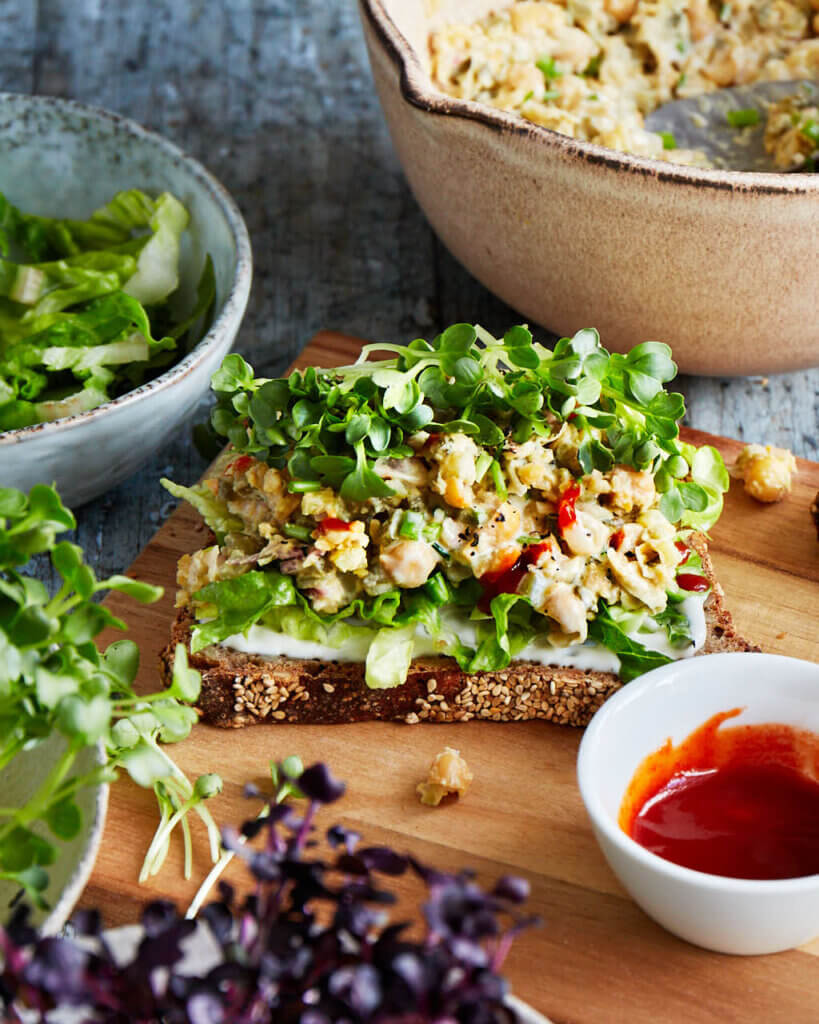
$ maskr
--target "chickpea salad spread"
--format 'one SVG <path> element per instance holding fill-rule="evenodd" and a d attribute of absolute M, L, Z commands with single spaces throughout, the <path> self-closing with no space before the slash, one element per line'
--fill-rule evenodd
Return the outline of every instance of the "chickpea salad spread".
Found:
<path fill-rule="evenodd" d="M 516 0 L 472 24 L 450 24 L 433 33 L 430 39 L 431 73 L 436 85 L 450 95 L 515 112 L 532 122 L 573 137 L 629 153 L 691 165 L 710 166 L 703 152 L 678 148 L 672 136 L 647 130 L 643 118 L 662 104 L 732 86 L 764 81 L 819 78 L 819 0 Z M 799 166 L 816 150 L 819 139 L 819 122 L 786 104 L 769 112 L 766 147 L 779 167 Z M 739 127 L 759 120 L 758 110 L 731 114 Z M 747 112 L 748 121 L 735 116 Z"/>
<path fill-rule="evenodd" d="M 718 451 L 681 442 L 677 425 L 684 412 L 683 397 L 663 388 L 677 373 L 668 347 L 652 341 L 638 345 L 625 355 L 607 353 L 594 329 L 585 329 L 547 349 L 521 325 L 497 339 L 477 325 L 454 324 L 431 341 L 366 346 L 352 367 L 295 372 L 285 379 L 262 379 L 239 355 L 229 355 L 211 383 L 219 399 L 210 419 L 212 432 L 229 446 L 199 485 L 163 484 L 200 510 L 216 541 L 178 562 L 178 605 L 193 612 L 192 652 L 214 644 L 263 656 L 364 662 L 367 685 L 382 689 L 402 684 L 414 658 L 432 654 L 452 656 L 466 672 L 492 671 L 521 660 L 613 672 L 625 681 L 660 664 L 695 653 L 705 640 L 703 604 L 711 585 L 690 535 L 709 528 L 719 516 L 729 477 Z M 394 358 L 373 361 L 376 351 Z"/>

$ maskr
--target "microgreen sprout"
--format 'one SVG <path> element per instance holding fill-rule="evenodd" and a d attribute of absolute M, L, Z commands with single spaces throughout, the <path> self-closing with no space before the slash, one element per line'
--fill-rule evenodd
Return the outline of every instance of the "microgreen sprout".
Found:
<path fill-rule="evenodd" d="M 0 771 L 24 750 L 33 750 L 51 735 L 60 735 L 65 744 L 51 772 L 23 807 L 0 807 L 0 877 L 18 883 L 33 903 L 43 907 L 48 867 L 58 855 L 54 840 L 69 841 L 79 833 L 83 822 L 75 796 L 80 788 L 114 780 L 120 767 L 141 785 L 154 788 L 169 821 L 182 809 L 195 809 L 210 827 L 214 856 L 218 856 L 218 829 L 200 805 L 215 784 L 213 777 L 191 786 L 160 745 L 185 738 L 198 717 L 189 705 L 199 699 L 200 675 L 188 666 L 185 648 L 177 648 L 171 688 L 143 696 L 132 689 L 140 661 L 136 644 L 123 638 L 100 652 L 94 640 L 106 628 L 125 629 L 124 623 L 93 599 L 104 590 L 115 590 L 143 603 L 157 601 L 162 589 L 118 574 L 98 581 L 78 546 L 57 536 L 75 527 L 75 520 L 54 488 L 36 484 L 27 495 L 13 488 L 0 488 Z M 40 581 L 18 571 L 34 556 L 47 554 L 61 583 L 53 597 Z M 100 744 L 105 748 L 107 762 L 86 772 L 75 768 L 80 751 Z M 166 825 L 159 847 L 151 852 L 151 867 L 161 864 L 160 851 L 171 828 Z"/>
<path fill-rule="evenodd" d="M 584 473 L 621 463 L 652 472 L 663 497 L 663 512 L 671 521 L 706 529 L 717 517 L 723 503 L 713 457 L 701 480 L 686 457 L 693 449 L 678 442 L 678 422 L 685 413 L 682 395 L 664 390 L 677 372 L 668 345 L 645 341 L 624 354 L 606 352 L 593 328 L 560 339 L 551 350 L 535 341 L 527 327 L 514 326 L 498 339 L 480 326 L 463 323 L 450 326 L 430 342 L 419 338 L 406 345 L 380 342 L 365 346 L 353 366 L 327 370 L 308 369 L 277 380 L 255 378 L 251 367 L 237 354 L 228 355 L 211 383 L 219 399 L 211 417 L 211 434 L 277 468 L 287 468 L 289 489 L 297 493 L 330 485 L 352 504 L 393 493 L 374 467 L 379 457 L 400 458 L 414 453 L 407 440 L 420 431 L 469 434 L 482 448 L 481 476 L 488 471 L 501 496 L 504 486 L 497 458 L 508 438 L 521 444 L 534 435 L 550 435 L 554 422 L 569 419 L 582 436 L 578 457 Z M 387 352 L 395 358 L 371 362 L 371 355 Z"/>
<path fill-rule="evenodd" d="M 304 769 L 302 762 L 297 756 L 293 755 L 282 761 L 280 765 L 271 761 L 270 769 L 273 791 L 273 800 L 265 804 L 250 827 L 238 836 L 237 841 L 240 845 L 244 845 L 249 837 L 248 833 L 253 831 L 270 813 L 270 807 L 274 804 L 278 805 L 289 799 L 300 799 L 302 795 L 295 780 L 303 773 Z M 224 871 L 235 855 L 234 851 L 225 848 L 198 890 L 186 913 L 186 918 L 191 919 L 197 916 L 205 900 Z M 260 795 L 254 786 L 245 786 L 245 795 L 250 796 Z"/>

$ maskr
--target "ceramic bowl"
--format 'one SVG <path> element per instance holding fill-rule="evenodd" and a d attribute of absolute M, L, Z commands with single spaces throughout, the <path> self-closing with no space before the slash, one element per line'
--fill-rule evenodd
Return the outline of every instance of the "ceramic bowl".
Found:
<path fill-rule="evenodd" d="M 94 410 L 51 422 L 0 434 L 0 484 L 28 490 L 36 482 L 56 483 L 69 507 L 84 503 L 127 478 L 179 429 L 208 388 L 210 377 L 233 344 L 248 299 L 252 270 L 250 243 L 241 213 L 222 185 L 202 166 L 165 139 L 116 114 L 49 97 L 0 94 L 0 188 L 9 200 L 27 211 L 50 215 L 85 216 L 122 189 L 136 187 L 151 192 L 172 191 L 187 207 L 192 221 L 183 238 L 180 281 L 183 298 L 192 298 L 207 253 L 213 258 L 217 290 L 216 310 L 210 330 L 185 358 L 150 382 Z"/>
<path fill-rule="evenodd" d="M 54 864 L 48 867 L 49 884 L 44 896 L 50 908 L 46 911 L 34 911 L 33 920 L 47 936 L 58 933 L 69 916 L 90 876 L 102 838 L 108 801 L 108 784 L 79 788 L 76 798 L 82 817 L 82 829 L 74 839 L 69 841 L 55 841 L 59 852 Z M 35 748 L 18 754 L 0 773 L 0 789 L 4 805 L 14 807 L 23 806 L 44 782 L 65 749 L 65 739 L 55 732 Z M 77 756 L 74 772 L 79 773 L 90 772 L 96 765 L 104 763 L 105 755 L 101 745 L 95 748 L 86 748 Z M 6 919 L 10 902 L 18 891 L 17 885 L 0 879 L 0 922 Z"/>
<path fill-rule="evenodd" d="M 768 954 L 804 944 L 819 934 L 819 875 L 791 879 L 764 881 L 720 877 L 685 868 L 657 856 L 636 843 L 618 826 L 618 815 L 625 790 L 642 760 L 670 739 L 676 745 L 716 713 L 737 708 L 745 709 L 730 724 L 780 723 L 819 733 L 819 664 L 767 654 L 725 653 L 679 661 L 648 673 L 620 690 L 598 710 L 582 739 L 578 759 L 578 778 L 581 794 L 601 848 L 614 873 L 645 912 L 674 934 L 704 948 L 732 954 Z"/>
<path fill-rule="evenodd" d="M 787 370 L 819 364 L 819 260 L 819 175 L 748 173 L 693 169 L 624 154 L 569 138 L 492 107 L 447 97 L 431 85 L 426 45 L 430 30 L 448 21 L 476 18 L 498 5 L 496 0 L 359 0 L 374 80 L 398 155 L 414 194 L 445 246 L 487 287 L 529 319 L 563 335 L 589 325 L 599 328 L 605 346 L 621 351 L 649 338 L 669 343 L 684 372 L 728 375 Z"/>

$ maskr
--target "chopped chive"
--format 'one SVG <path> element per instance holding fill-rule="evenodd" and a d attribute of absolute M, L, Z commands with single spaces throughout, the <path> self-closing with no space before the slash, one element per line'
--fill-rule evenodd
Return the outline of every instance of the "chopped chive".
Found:
<path fill-rule="evenodd" d="M 679 76 L 675 85 L 676 90 L 682 87 L 685 83 L 687 79 L 686 73 L 682 72 Z"/>
<path fill-rule="evenodd" d="M 676 149 L 676 140 L 674 134 L 671 132 L 665 131 L 661 131 L 657 133 L 662 140 L 663 148 L 665 150 L 672 150 Z"/>
<path fill-rule="evenodd" d="M 282 528 L 283 535 L 296 539 L 304 541 L 308 541 L 312 540 L 312 532 L 308 527 L 296 524 L 286 523 Z"/>
<path fill-rule="evenodd" d="M 536 62 L 536 66 L 543 74 L 545 78 L 552 79 L 562 77 L 563 73 L 557 66 L 553 57 L 550 56 L 542 58 Z"/>
<path fill-rule="evenodd" d="M 490 468 L 490 474 L 496 491 L 502 500 L 506 500 L 508 493 L 500 466 L 496 459 L 493 459 Z"/>
<path fill-rule="evenodd" d="M 434 541 L 431 546 L 444 558 L 448 560 L 450 557 L 450 553 L 441 544 L 436 541 Z"/>
<path fill-rule="evenodd" d="M 521 102 L 523 104 L 527 103 L 534 95 L 534 90 L 529 90 L 523 98 Z"/>
<path fill-rule="evenodd" d="M 737 128 L 757 125 L 760 120 L 760 114 L 756 109 L 752 108 L 727 111 L 726 118 L 731 126 Z"/>
<path fill-rule="evenodd" d="M 421 538 L 429 543 L 434 542 L 440 536 L 441 530 L 441 524 L 438 522 L 434 522 L 424 526 L 421 531 Z"/>
<path fill-rule="evenodd" d="M 452 595 L 450 587 L 445 577 L 439 572 L 437 572 L 428 579 L 424 585 L 424 590 L 432 602 L 438 606 L 442 606 L 450 602 Z"/>
<path fill-rule="evenodd" d="M 475 462 L 476 483 L 480 483 L 490 466 L 492 461 L 492 456 L 485 452 L 481 452 Z"/>
<path fill-rule="evenodd" d="M 729 20 L 731 15 L 731 5 L 728 3 L 723 3 L 720 8 L 719 15 L 719 19 L 721 22 L 725 22 Z"/>
<path fill-rule="evenodd" d="M 322 488 L 321 482 L 316 480 L 297 480 L 291 479 L 288 484 L 288 491 L 292 493 L 304 493 L 317 491 Z"/>
<path fill-rule="evenodd" d="M 543 93 L 542 100 L 545 102 L 553 100 L 560 98 L 561 94 L 559 90 L 548 90 Z"/>
<path fill-rule="evenodd" d="M 676 48 L 679 53 L 684 54 L 686 53 L 688 48 L 687 43 L 683 40 L 679 40 L 676 44 Z"/>
<path fill-rule="evenodd" d="M 537 544 L 541 542 L 542 538 L 534 535 L 522 535 L 517 538 L 517 543 L 523 546 L 527 546 Z"/>
<path fill-rule="evenodd" d="M 406 511 L 404 515 L 398 531 L 401 538 L 415 540 L 420 538 L 423 525 L 423 518 L 419 513 L 412 511 Z"/>

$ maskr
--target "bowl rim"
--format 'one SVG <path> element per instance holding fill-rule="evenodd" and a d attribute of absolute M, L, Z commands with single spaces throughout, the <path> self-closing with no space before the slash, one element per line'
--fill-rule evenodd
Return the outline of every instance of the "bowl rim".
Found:
<path fill-rule="evenodd" d="M 401 94 L 408 103 L 424 112 L 477 122 L 500 134 L 531 138 L 535 144 L 605 170 L 629 174 L 671 185 L 705 188 L 732 193 L 760 195 L 819 194 L 819 175 L 699 168 L 633 155 L 567 136 L 506 111 L 473 101 L 452 97 L 435 89 L 422 67 L 416 52 L 388 14 L 388 0 L 358 0 L 367 22 L 398 69 Z"/>
<path fill-rule="evenodd" d="M 647 850 L 619 828 L 604 807 L 592 775 L 591 761 L 603 730 L 607 728 L 608 721 L 621 705 L 638 701 L 645 692 L 668 684 L 669 677 L 692 672 L 701 673 L 712 669 L 714 686 L 718 685 L 720 667 L 731 661 L 736 662 L 754 658 L 755 671 L 767 673 L 770 678 L 780 678 L 776 673 L 810 666 L 815 671 L 817 689 L 819 689 L 819 664 L 783 655 L 755 652 L 719 652 L 676 661 L 649 672 L 624 686 L 605 702 L 593 717 L 581 740 L 577 760 L 577 782 L 586 811 L 595 829 L 623 854 L 649 872 L 664 876 L 667 880 L 714 892 L 749 897 L 758 896 L 793 895 L 819 889 L 819 874 L 783 879 L 745 879 L 716 875 L 681 866 Z"/>
<path fill-rule="evenodd" d="M 0 91 L 0 111 L 7 102 L 26 107 L 55 108 L 100 121 L 104 121 L 159 150 L 172 159 L 181 163 L 204 188 L 223 213 L 236 248 L 236 267 L 232 283 L 223 303 L 207 332 L 186 356 L 157 377 L 108 402 L 89 410 L 54 420 L 0 432 L 0 447 L 18 444 L 35 437 L 50 436 L 79 428 L 91 421 L 139 402 L 154 393 L 168 389 L 179 379 L 186 376 L 205 358 L 211 347 L 233 322 L 241 323 L 249 295 L 252 276 L 252 250 L 247 226 L 236 202 L 222 183 L 198 161 L 162 135 L 143 126 L 134 120 L 107 109 L 62 98 Z"/>

